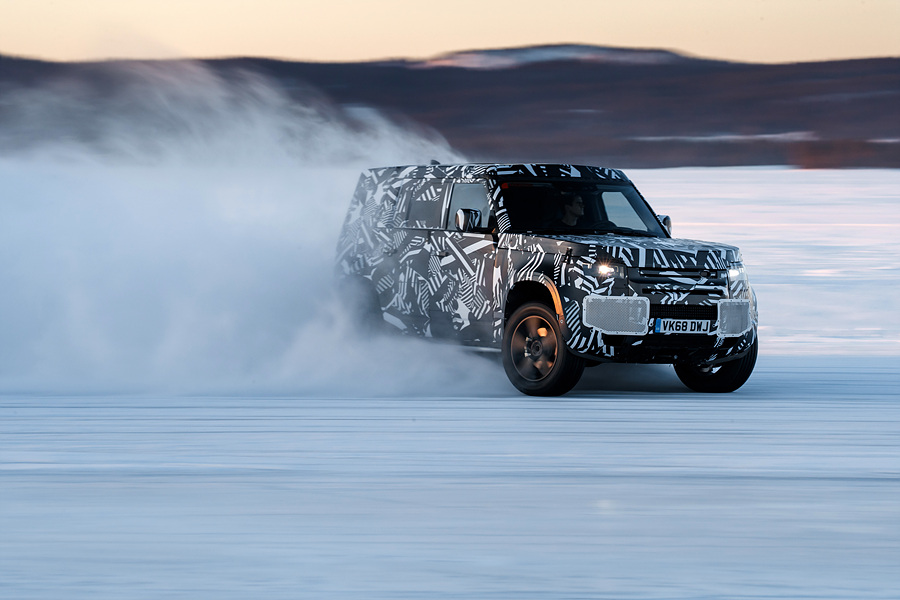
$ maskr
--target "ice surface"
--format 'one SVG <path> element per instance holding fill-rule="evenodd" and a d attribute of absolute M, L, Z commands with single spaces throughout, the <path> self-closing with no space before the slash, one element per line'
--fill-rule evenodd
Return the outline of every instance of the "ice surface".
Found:
<path fill-rule="evenodd" d="M 0 399 L 0 597 L 21 599 L 44 598 L 530 598 L 896 598 L 900 580 L 900 409 L 896 361 L 885 359 L 763 358 L 747 386 L 729 396 L 687 393 L 667 367 L 594 368 L 577 390 L 562 399 L 527 399 L 508 387 L 498 393 L 426 397 L 126 397 L 10 395 Z"/>

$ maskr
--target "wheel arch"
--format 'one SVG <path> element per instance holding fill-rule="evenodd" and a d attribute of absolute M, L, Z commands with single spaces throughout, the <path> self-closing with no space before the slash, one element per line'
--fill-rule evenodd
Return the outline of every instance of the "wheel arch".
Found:
<path fill-rule="evenodd" d="M 529 302 L 536 301 L 542 302 L 554 311 L 561 326 L 564 326 L 564 317 L 560 295 L 554 283 L 544 275 L 538 274 L 530 278 L 518 281 L 512 287 L 507 294 L 504 309 L 504 325 L 515 311 L 519 307 Z"/>

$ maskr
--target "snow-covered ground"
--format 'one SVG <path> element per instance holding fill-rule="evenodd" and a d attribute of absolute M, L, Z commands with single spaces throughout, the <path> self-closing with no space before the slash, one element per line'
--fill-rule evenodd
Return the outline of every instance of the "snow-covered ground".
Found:
<path fill-rule="evenodd" d="M 411 133 L 366 110 L 294 106 L 255 78 L 235 85 L 204 72 L 170 73 L 139 65 L 132 98 L 111 104 L 85 139 L 40 131 L 45 124 L 89 119 L 75 88 L 21 99 L 23 140 L 46 139 L 0 159 L 0 598 L 874 598 L 900 598 L 900 325 L 896 316 L 900 294 L 900 171 L 802 171 L 778 168 L 641 170 L 628 173 L 658 211 L 672 216 L 677 236 L 739 244 L 760 300 L 761 354 L 757 370 L 742 390 L 726 396 L 690 394 L 665 366 L 602 366 L 588 370 L 582 384 L 562 399 L 532 399 L 517 395 L 494 360 L 416 341 L 359 337 L 345 326 L 328 286 L 334 242 L 360 168 L 377 164 L 458 158 L 440 139 Z"/>
<path fill-rule="evenodd" d="M 506 386 L 485 393 L 466 383 L 431 395 L 287 396 L 5 396 L 0 402 L 0 598 L 232 598 L 843 598 L 897 598 L 900 587 L 900 378 L 895 359 L 788 358 L 763 356 L 758 370 L 742 390 L 727 396 L 688 393 L 666 367 L 594 368 L 579 388 L 563 399 L 527 399 Z"/>

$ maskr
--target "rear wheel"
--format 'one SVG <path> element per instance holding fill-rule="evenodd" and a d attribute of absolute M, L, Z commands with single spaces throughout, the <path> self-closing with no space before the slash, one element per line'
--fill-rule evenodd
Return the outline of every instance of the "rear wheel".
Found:
<path fill-rule="evenodd" d="M 684 364 L 676 364 L 674 368 L 677 375 L 684 385 L 697 392 L 726 393 L 734 391 L 741 387 L 749 378 L 754 368 L 758 352 L 758 340 L 754 340 L 749 352 L 743 356 L 734 360 L 711 366 Z"/>
<path fill-rule="evenodd" d="M 563 340 L 556 315 L 543 303 L 528 303 L 516 310 L 510 318 L 504 332 L 502 355 L 504 368 L 510 380 L 517 389 L 528 395 L 545 396 L 563 395 L 578 383 L 586 363 L 567 349 Z"/>

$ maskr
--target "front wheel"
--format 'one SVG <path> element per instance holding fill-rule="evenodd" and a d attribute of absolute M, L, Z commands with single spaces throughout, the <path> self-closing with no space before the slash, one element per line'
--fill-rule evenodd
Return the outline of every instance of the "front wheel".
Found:
<path fill-rule="evenodd" d="M 727 393 L 737 390 L 748 380 L 754 368 L 758 352 L 758 339 L 753 342 L 749 352 L 740 358 L 713 366 L 706 366 L 687 364 L 676 364 L 674 368 L 677 375 L 684 385 L 696 392 Z"/>
<path fill-rule="evenodd" d="M 564 343 L 556 315 L 543 303 L 529 303 L 516 310 L 508 321 L 504 332 L 502 354 L 504 368 L 512 384 L 524 394 L 539 396 L 553 396 L 565 394 L 577 384 L 583 372 L 585 364 L 583 359 L 569 352 Z"/>

